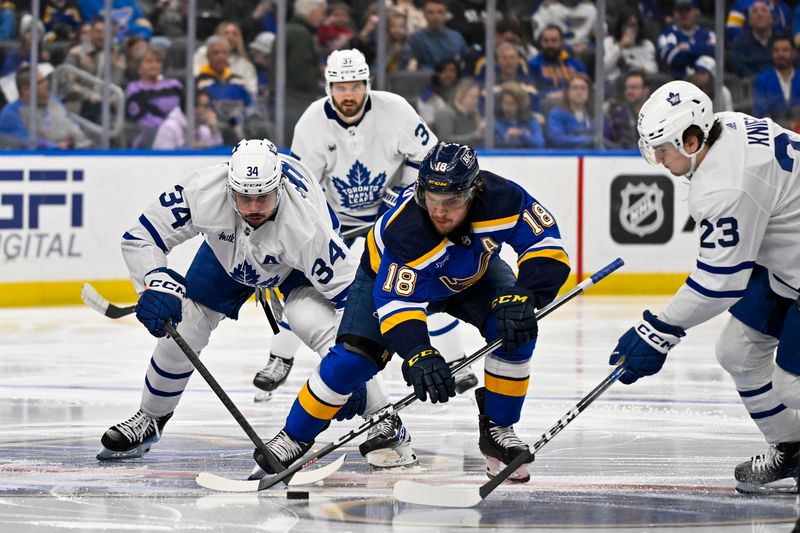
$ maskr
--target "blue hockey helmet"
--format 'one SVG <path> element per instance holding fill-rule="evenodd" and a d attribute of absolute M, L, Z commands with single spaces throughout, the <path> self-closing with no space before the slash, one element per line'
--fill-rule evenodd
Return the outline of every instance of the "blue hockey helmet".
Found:
<path fill-rule="evenodd" d="M 424 192 L 463 194 L 471 196 L 480 169 L 478 164 L 477 155 L 472 147 L 455 143 L 440 142 L 430 150 L 421 163 L 415 189 L 417 203 L 424 207 Z"/>

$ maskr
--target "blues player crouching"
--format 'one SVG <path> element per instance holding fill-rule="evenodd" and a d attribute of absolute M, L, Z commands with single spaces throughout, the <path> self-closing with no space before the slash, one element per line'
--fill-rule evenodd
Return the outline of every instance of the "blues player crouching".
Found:
<path fill-rule="evenodd" d="M 101 438 L 103 448 L 97 457 L 101 460 L 141 457 L 156 442 L 175 409 L 194 369 L 175 342 L 165 337 L 164 324 L 169 320 L 196 353 L 207 346 L 211 333 L 225 317 L 236 319 L 241 306 L 253 293 L 255 287 L 279 287 L 287 298 L 283 314 L 300 338 L 321 356 L 334 344 L 336 327 L 358 262 L 339 236 L 339 222 L 329 209 L 320 186 L 301 161 L 278 154 L 274 145 L 266 140 L 243 140 L 234 148 L 229 163 L 198 169 L 159 197 L 124 235 L 121 248 L 139 297 L 135 316 L 158 340 L 145 377 L 140 409 L 129 419 L 110 427 Z M 174 247 L 200 233 L 205 237 L 185 277 L 167 267 L 167 255 Z M 384 395 L 369 394 L 374 388 L 372 381 L 366 385 L 358 403 L 364 412 L 376 411 L 388 404 Z M 284 454 L 276 451 L 276 457 L 285 461 Z"/>
<path fill-rule="evenodd" d="M 651 95 L 640 111 L 638 125 L 641 152 L 649 162 L 662 165 L 675 176 L 689 177 L 689 210 L 700 229 L 699 253 L 694 271 L 665 308 L 657 316 L 646 310 L 642 321 L 622 335 L 609 363 L 614 364 L 624 355 L 626 371 L 620 381 L 629 384 L 660 371 L 670 350 L 678 344 L 687 329 L 706 321 L 728 309 L 731 315 L 716 343 L 716 356 L 722 367 L 731 375 L 743 404 L 771 447 L 766 452 L 738 465 L 733 472 L 740 491 L 764 490 L 762 486 L 784 478 L 800 476 L 800 317 L 797 300 L 800 292 L 800 165 L 797 161 L 800 139 L 796 134 L 781 127 L 768 118 L 757 118 L 741 113 L 713 113 L 710 98 L 690 82 L 676 81 L 665 84 Z"/>
<path fill-rule="evenodd" d="M 515 434 L 513 426 L 519 420 L 529 381 L 530 361 L 539 334 L 534 311 L 552 300 L 569 275 L 569 263 L 554 217 L 521 187 L 490 172 L 480 170 L 476 153 L 467 145 L 438 143 L 423 159 L 415 186 L 406 190 L 398 205 L 382 215 L 370 233 L 350 293 L 335 345 L 300 392 L 278 438 L 300 458 L 345 402 L 340 400 L 383 369 L 394 352 L 402 357 L 402 375 L 421 401 L 445 402 L 455 394 L 454 379 L 441 353 L 431 345 L 427 324 L 427 314 L 444 311 L 477 327 L 488 342 L 501 337 L 503 346 L 487 357 L 485 364 L 485 387 L 476 390 L 479 409 L 480 448 L 486 457 L 489 477 L 528 448 Z M 502 242 L 511 246 L 518 255 L 519 277 L 498 255 Z M 526 482 L 530 476 L 525 464 L 510 479 Z"/>
<path fill-rule="evenodd" d="M 411 105 L 400 95 L 371 89 L 369 64 L 358 49 L 334 50 L 328 57 L 324 73 L 327 96 L 312 103 L 296 123 L 291 148 L 292 156 L 302 161 L 319 181 L 330 205 L 342 223 L 344 233 L 371 225 L 385 211 L 396 204 L 399 191 L 415 182 L 420 162 L 438 139 Z M 266 392 L 276 390 L 289 375 L 300 341 L 285 328 L 281 333 L 272 339 L 269 358 L 265 367 L 256 374 L 253 385 Z M 450 363 L 464 357 L 465 349 L 460 339 L 458 323 L 452 317 L 439 313 L 428 318 L 434 344 L 445 353 Z M 457 391 L 462 392 L 477 385 L 478 379 L 467 367 L 456 376 Z M 370 436 L 386 430 L 380 423 L 370 430 Z"/>

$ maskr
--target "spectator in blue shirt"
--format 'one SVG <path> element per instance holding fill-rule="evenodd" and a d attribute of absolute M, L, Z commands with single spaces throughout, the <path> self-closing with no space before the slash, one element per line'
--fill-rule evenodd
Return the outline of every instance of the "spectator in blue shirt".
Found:
<path fill-rule="evenodd" d="M 696 0 L 676 0 L 674 10 L 674 24 L 659 36 L 657 46 L 660 59 L 675 78 L 685 78 L 687 67 L 693 66 L 698 58 L 703 55 L 714 56 L 716 40 L 715 35 L 712 31 L 697 25 L 697 19 L 699 12 L 696 6 Z"/>
<path fill-rule="evenodd" d="M 588 148 L 593 147 L 595 128 L 592 118 L 591 98 L 591 82 L 585 74 L 576 74 L 570 81 L 564 94 L 561 106 L 552 109 L 547 116 L 547 132 L 548 146 L 555 148 L 572 149 Z"/>
<path fill-rule="evenodd" d="M 759 0 L 752 3 L 748 12 L 748 27 L 734 38 L 731 47 L 731 52 L 728 56 L 728 63 L 732 72 L 741 77 L 749 77 L 754 76 L 772 65 L 772 58 L 769 46 L 772 35 L 773 18 L 766 1 Z"/>
<path fill-rule="evenodd" d="M 726 38 L 732 41 L 742 32 L 747 30 L 747 17 L 752 4 L 759 1 L 763 1 L 767 4 L 772 16 L 772 21 L 773 25 L 772 29 L 775 34 L 780 34 L 789 31 L 792 18 L 792 12 L 790 7 L 782 0 L 735 0 L 732 8 L 728 14 L 726 24 Z"/>
<path fill-rule="evenodd" d="M 444 60 L 451 57 L 457 57 L 464 58 L 467 51 L 467 45 L 461 34 L 445 26 L 448 12 L 445 0 L 426 0 L 423 5 L 423 13 L 427 23 L 427 28 L 414 32 L 409 38 L 408 42 L 409 48 L 407 70 L 427 70 L 432 71 Z"/>
<path fill-rule="evenodd" d="M 495 146 L 503 148 L 543 148 L 545 143 L 541 126 L 531 111 L 528 104 L 528 95 L 522 86 L 515 82 L 507 82 L 500 88 L 498 100 L 499 113 L 495 122 Z"/>
<path fill-rule="evenodd" d="M 768 116 L 785 127 L 789 127 L 793 110 L 800 104 L 800 79 L 794 67 L 796 51 L 793 41 L 789 36 L 782 35 L 773 38 L 771 46 L 774 67 L 766 70 L 759 74 L 755 81 L 754 90 L 754 114 L 758 117 L 764 117 Z"/>
<path fill-rule="evenodd" d="M 544 28 L 540 35 L 539 41 L 541 53 L 529 61 L 528 65 L 530 73 L 539 92 L 541 97 L 560 99 L 568 81 L 580 73 L 586 74 L 585 66 L 577 59 L 571 56 L 564 48 L 563 33 L 558 26 L 552 25 Z"/>

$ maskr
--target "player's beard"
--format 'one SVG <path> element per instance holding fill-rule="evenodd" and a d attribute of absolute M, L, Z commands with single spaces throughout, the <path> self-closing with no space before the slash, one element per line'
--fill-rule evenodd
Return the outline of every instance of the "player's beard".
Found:
<path fill-rule="evenodd" d="M 361 112 L 365 105 L 366 101 L 366 93 L 360 102 L 354 99 L 347 99 L 341 102 L 341 106 L 334 98 L 333 104 L 337 112 L 344 118 L 351 118 L 357 116 Z M 349 109 L 344 109 L 343 105 L 350 105 Z"/>

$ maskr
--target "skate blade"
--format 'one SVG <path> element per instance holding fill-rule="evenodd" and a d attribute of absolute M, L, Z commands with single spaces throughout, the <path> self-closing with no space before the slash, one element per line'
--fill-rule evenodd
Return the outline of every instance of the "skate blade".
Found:
<path fill-rule="evenodd" d="M 253 401 L 256 403 L 266 402 L 271 400 L 274 394 L 270 391 L 262 391 L 260 390 L 256 392 Z"/>
<path fill-rule="evenodd" d="M 104 447 L 100 450 L 96 456 L 96 459 L 102 461 L 109 461 L 140 458 L 150 450 L 152 443 L 145 443 L 131 450 L 125 451 L 116 451 L 110 450 Z"/>
<path fill-rule="evenodd" d="M 409 445 L 402 445 L 395 448 L 390 448 L 377 450 L 367 453 L 366 458 L 371 467 L 376 470 L 383 470 L 395 468 L 408 467 L 416 466 L 418 463 L 418 458 Z"/>
<path fill-rule="evenodd" d="M 766 485 L 762 484 L 757 484 L 742 482 L 738 482 L 736 486 L 736 491 L 742 494 L 767 495 L 796 495 L 800 494 L 800 487 L 796 481 L 793 485 L 782 484 L 784 485 L 778 484 L 781 482 L 774 482 L 777 484 L 770 484 Z M 787 480 L 781 480 L 785 483 Z"/>
<path fill-rule="evenodd" d="M 253 469 L 246 480 L 250 481 L 255 480 L 259 480 L 266 476 L 267 472 L 258 465 L 256 465 Z"/>
<path fill-rule="evenodd" d="M 523 464 L 508 477 L 507 480 L 514 483 L 527 483 L 530 479 L 530 473 L 527 464 Z M 493 479 L 506 465 L 497 459 L 492 457 L 486 457 L 486 473 L 489 479 Z"/>

